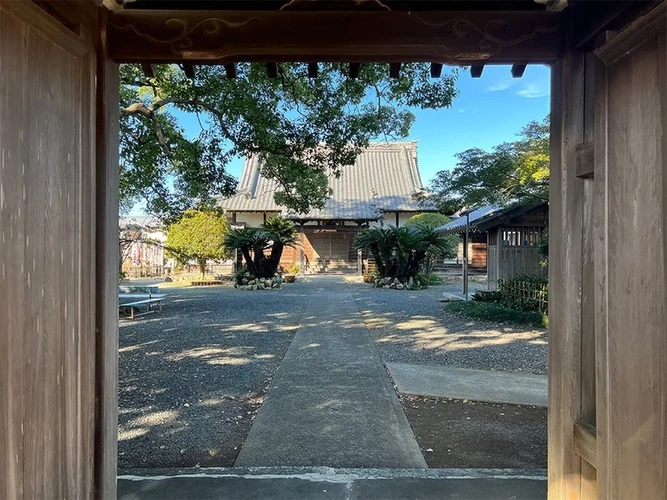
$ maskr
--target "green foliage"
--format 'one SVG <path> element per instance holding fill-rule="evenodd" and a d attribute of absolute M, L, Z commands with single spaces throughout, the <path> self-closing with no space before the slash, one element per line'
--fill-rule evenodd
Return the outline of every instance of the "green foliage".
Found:
<path fill-rule="evenodd" d="M 383 227 L 366 229 L 358 234 L 355 243 L 356 248 L 370 252 L 374 257 L 377 268 L 377 277 L 390 277 L 402 279 L 416 278 L 430 256 L 447 253 L 450 249 L 450 239 L 446 236 L 435 232 L 433 228 L 425 225 L 406 225 L 401 227 Z M 430 280 L 427 276 L 426 283 Z"/>
<path fill-rule="evenodd" d="M 306 212 L 312 207 L 322 208 L 329 194 L 328 175 L 339 175 L 343 166 L 352 164 L 369 141 L 379 138 L 396 139 L 407 137 L 415 118 L 408 108 L 437 109 L 449 107 L 457 93 L 455 85 L 458 74 L 455 70 L 437 80 L 430 79 L 428 63 L 403 64 L 400 79 L 389 78 L 388 64 L 363 64 L 358 79 L 348 79 L 346 64 L 320 63 L 317 78 L 308 78 L 307 65 L 302 63 L 280 63 L 278 78 L 269 79 L 264 64 L 245 63 L 237 65 L 237 79 L 226 78 L 222 65 L 199 66 L 194 80 L 188 79 L 176 65 L 157 65 L 154 78 L 146 78 L 138 65 L 121 65 L 121 206 L 126 209 L 143 199 L 149 212 L 171 221 L 189 208 L 212 205 L 212 196 L 233 194 L 237 182 L 225 170 L 232 158 L 257 154 L 263 162 L 263 176 L 277 180 L 280 188 L 275 195 L 275 201 L 297 212 Z M 183 129 L 187 116 L 201 124 L 198 132 Z"/>
<path fill-rule="evenodd" d="M 451 221 L 451 219 L 445 215 L 440 213 L 429 213 L 427 212 L 414 215 L 405 223 L 405 226 L 425 226 L 430 228 L 435 229 Z"/>
<path fill-rule="evenodd" d="M 187 210 L 180 221 L 173 224 L 169 227 L 166 244 L 167 253 L 182 263 L 186 263 L 191 260 L 196 260 L 199 265 L 203 276 L 205 272 L 206 261 L 222 259 L 228 256 L 226 248 L 223 241 L 230 229 L 227 219 L 220 211 L 214 210 L 207 211 L 193 210 Z"/>
<path fill-rule="evenodd" d="M 240 277 L 245 277 L 245 273 L 254 278 L 272 278 L 278 270 L 279 264 L 284 248 L 294 246 L 296 242 L 296 229 L 294 223 L 285 219 L 276 216 L 268 219 L 261 229 L 249 228 L 229 230 L 224 241 L 226 247 L 240 250 L 243 256 L 246 272 Z M 241 280 L 237 274 L 237 284 Z"/>
<path fill-rule="evenodd" d="M 538 253 L 542 258 L 539 264 L 544 267 L 548 267 L 549 251 L 549 240 L 548 227 L 542 233 L 537 243 L 537 247 Z"/>
<path fill-rule="evenodd" d="M 472 300 L 482 302 L 487 302 L 500 303 L 503 298 L 502 293 L 498 291 L 486 291 L 480 290 L 471 296 Z"/>
<path fill-rule="evenodd" d="M 517 276 L 515 277 L 499 280 L 498 291 L 478 291 L 472 297 L 473 301 L 497 303 L 510 308 L 523 311 L 539 311 L 545 313 L 548 311 L 548 279 L 546 278 L 531 276 Z"/>
<path fill-rule="evenodd" d="M 452 302 L 445 304 L 445 310 L 446 312 L 460 317 L 496 323 L 507 323 L 519 325 L 526 325 L 534 327 L 545 328 L 548 326 L 548 318 L 543 314 L 537 311 L 521 311 L 507 307 L 503 305 L 491 302 L 469 301 L 461 301 L 459 302 Z"/>
<path fill-rule="evenodd" d="M 458 163 L 454 169 L 440 171 L 431 183 L 429 200 L 435 203 L 438 210 L 447 213 L 453 213 L 465 206 L 473 206 L 485 204 L 505 204 L 514 200 L 530 198 L 548 201 L 549 165 L 549 116 L 542 122 L 532 122 L 522 129 L 519 140 L 511 143 L 502 143 L 489 152 L 475 147 L 457 154 Z"/>
<path fill-rule="evenodd" d="M 548 309 L 548 278 L 521 275 L 513 277 L 499 280 L 498 285 L 498 290 L 502 296 L 502 301 L 503 305 L 520 310 L 529 310 L 546 312 Z"/>

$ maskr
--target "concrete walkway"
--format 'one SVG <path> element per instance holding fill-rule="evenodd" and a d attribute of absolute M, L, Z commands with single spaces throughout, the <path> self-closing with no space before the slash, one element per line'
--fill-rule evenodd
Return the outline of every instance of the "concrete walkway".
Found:
<path fill-rule="evenodd" d="M 400 393 L 420 396 L 443 397 L 497 403 L 518 404 L 538 406 L 547 406 L 548 402 L 547 387 L 548 387 L 547 376 L 509 372 L 475 370 L 441 366 L 418 365 L 397 363 L 386 363 L 389 371 Z"/>
<path fill-rule="evenodd" d="M 269 389 L 263 404 L 235 463 L 235 467 L 284 466 L 323 466 L 343 468 L 423 468 L 427 466 L 387 374 L 346 284 L 340 277 L 319 277 L 298 331 Z"/>
<path fill-rule="evenodd" d="M 124 474 L 118 477 L 118 499 L 123 500 L 201 500 L 210 499 L 259 500 L 280 499 L 303 500 L 327 499 L 344 500 L 377 500 L 406 499 L 435 500 L 456 499 L 461 500 L 496 499 L 533 500 L 546 499 L 546 471 L 503 469 L 442 469 L 374 470 L 370 469 L 342 470 L 322 468 L 272 468 L 240 469 L 152 470 L 147 476 L 145 471 Z"/>

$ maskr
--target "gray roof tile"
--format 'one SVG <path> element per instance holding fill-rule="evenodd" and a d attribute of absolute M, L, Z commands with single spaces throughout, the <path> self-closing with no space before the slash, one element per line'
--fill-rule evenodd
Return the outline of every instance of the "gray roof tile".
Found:
<path fill-rule="evenodd" d="M 330 183 L 333 193 L 323 209 L 314 209 L 306 214 L 293 214 L 275 203 L 274 194 L 278 187 L 277 182 L 260 176 L 261 166 L 256 156 L 249 157 L 246 161 L 237 194 L 229 198 L 219 198 L 219 203 L 225 210 L 238 212 L 251 211 L 278 211 L 291 218 L 323 219 L 374 220 L 379 218 L 382 211 L 422 211 L 423 209 L 414 198 L 415 194 L 423 190 L 417 163 L 417 143 L 412 142 L 374 143 L 359 155 L 355 165 L 343 167 L 340 178 L 330 177 Z"/>

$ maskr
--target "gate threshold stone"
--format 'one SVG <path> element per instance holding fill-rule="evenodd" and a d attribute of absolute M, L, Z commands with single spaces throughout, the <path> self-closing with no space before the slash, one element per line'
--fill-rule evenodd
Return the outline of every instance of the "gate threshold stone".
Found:
<path fill-rule="evenodd" d="M 387 363 L 388 369 L 400 393 L 419 396 L 442 397 L 497 403 L 516 404 L 547 407 L 548 403 L 547 386 L 548 388 L 547 376 L 510 372 L 476 370 L 451 367 L 392 363 Z"/>
<path fill-rule="evenodd" d="M 384 468 L 427 468 L 425 461 L 372 340 L 357 309 L 350 291 L 342 278 L 316 278 L 315 291 L 308 304 L 298 331 L 268 391 L 262 406 L 234 465 L 238 467 L 277 466 L 310 466 Z"/>
<path fill-rule="evenodd" d="M 448 499 L 513 499 L 517 500 L 546 499 L 547 483 L 545 470 L 497 469 L 360 469 L 290 468 L 235 468 L 217 469 L 145 470 L 123 471 L 118 478 L 118 499 L 123 500 L 161 500 L 248 499 L 261 500 L 276 499 L 309 500 L 325 499 L 356 500 L 419 498 L 423 500 Z"/>

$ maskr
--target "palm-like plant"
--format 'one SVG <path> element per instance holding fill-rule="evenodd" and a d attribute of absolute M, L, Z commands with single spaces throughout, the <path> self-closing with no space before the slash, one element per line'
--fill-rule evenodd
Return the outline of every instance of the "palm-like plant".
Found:
<path fill-rule="evenodd" d="M 389 275 L 387 267 L 390 263 L 394 246 L 394 236 L 392 232 L 389 228 L 372 228 L 361 231 L 357 236 L 355 242 L 355 248 L 364 250 L 372 254 L 375 259 L 378 273 L 381 277 Z"/>
<path fill-rule="evenodd" d="M 415 278 L 429 255 L 445 254 L 450 253 L 452 244 L 451 239 L 436 232 L 432 227 L 418 225 L 416 226 L 409 226 L 367 229 L 359 233 L 355 242 L 357 248 L 369 251 L 375 258 L 379 275 L 385 277 L 393 277 L 401 279 Z"/>
<path fill-rule="evenodd" d="M 284 248 L 288 247 L 292 247 L 296 245 L 296 228 L 294 222 L 275 216 L 268 219 L 263 225 L 264 231 L 269 234 L 272 243 L 271 252 L 267 263 L 269 267 L 267 271 L 271 277 L 277 271 Z"/>
<path fill-rule="evenodd" d="M 224 241 L 226 248 L 235 248 L 240 250 L 250 275 L 257 278 L 266 278 L 273 277 L 277 270 L 284 248 L 288 246 L 293 246 L 296 242 L 296 230 L 293 223 L 277 217 L 271 217 L 264 225 L 262 229 L 251 228 L 237 229 L 228 232 Z M 268 257 L 264 254 L 267 249 L 272 249 Z"/>

